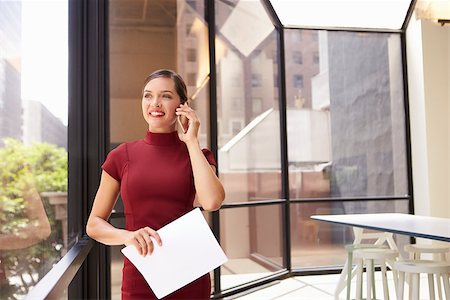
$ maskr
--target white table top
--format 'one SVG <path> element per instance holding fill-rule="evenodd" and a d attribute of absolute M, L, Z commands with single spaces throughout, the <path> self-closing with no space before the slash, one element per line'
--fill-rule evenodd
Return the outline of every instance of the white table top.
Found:
<path fill-rule="evenodd" d="M 317 215 L 311 216 L 312 219 L 345 225 L 353 226 L 405 235 L 424 238 L 450 242 L 450 219 L 446 218 L 442 218 L 422 216 L 398 213 L 378 213 L 374 214 L 357 214 L 335 215 Z"/>

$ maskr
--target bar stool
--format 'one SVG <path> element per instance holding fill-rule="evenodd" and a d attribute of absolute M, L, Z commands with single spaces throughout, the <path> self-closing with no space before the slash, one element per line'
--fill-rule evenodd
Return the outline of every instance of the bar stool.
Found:
<path fill-rule="evenodd" d="M 425 253 L 436 255 L 437 257 L 438 258 L 433 260 L 444 261 L 446 261 L 446 255 L 450 250 L 450 246 L 442 244 L 408 244 L 404 246 L 404 250 L 409 253 L 409 259 L 412 260 L 420 260 L 421 258 L 421 254 L 427 254 Z"/>
<path fill-rule="evenodd" d="M 405 273 L 410 275 L 412 280 L 410 285 L 412 289 L 409 296 L 410 299 L 419 299 L 420 274 L 424 273 L 428 274 L 429 294 L 431 300 L 435 300 L 434 283 L 434 274 L 438 274 L 442 276 L 445 294 L 445 299 L 450 299 L 450 285 L 449 281 L 450 263 L 440 261 L 422 260 L 406 261 L 399 261 L 394 264 L 394 269 L 398 272 L 398 276 L 397 299 L 403 299 L 404 293 L 404 289 Z"/>
<path fill-rule="evenodd" d="M 358 249 L 353 252 L 354 257 L 357 261 L 357 282 L 356 299 L 362 299 L 362 281 L 364 265 L 366 266 L 367 282 L 367 292 L 366 299 L 376 299 L 375 282 L 375 274 L 374 265 L 375 261 L 379 261 L 381 265 L 381 271 L 383 290 L 384 299 L 389 299 L 389 292 L 387 280 L 387 263 L 393 266 L 395 261 L 400 256 L 397 250 L 379 248 L 366 248 L 364 249 Z M 393 268 L 394 288 L 397 289 L 397 277 L 396 272 Z"/>
<path fill-rule="evenodd" d="M 335 299 L 339 299 L 340 293 L 345 289 L 347 290 L 346 299 L 350 299 L 351 283 L 352 278 L 357 274 L 356 270 L 353 266 L 353 255 L 354 251 L 358 249 L 373 248 L 381 248 L 388 249 L 388 245 L 390 249 L 397 250 L 397 246 L 393 238 L 393 234 L 385 232 L 368 232 L 361 228 L 353 227 L 354 235 L 354 240 L 353 244 L 346 245 L 345 247 L 347 254 L 347 259 L 345 263 L 338 282 L 336 286 L 334 295 Z M 372 243 L 365 242 L 371 240 L 376 240 Z"/>
<path fill-rule="evenodd" d="M 438 261 L 446 261 L 446 255 L 450 250 L 450 246 L 443 244 L 409 244 L 404 246 L 405 252 L 409 253 L 409 260 L 419 260 L 423 259 L 422 254 L 433 254 L 433 260 Z M 436 282 L 438 293 L 439 298 L 442 299 L 442 289 L 441 280 L 442 276 L 440 274 L 436 274 Z M 410 290 L 411 294 L 411 284 L 409 284 Z M 407 283 L 409 281 L 407 277 Z"/>

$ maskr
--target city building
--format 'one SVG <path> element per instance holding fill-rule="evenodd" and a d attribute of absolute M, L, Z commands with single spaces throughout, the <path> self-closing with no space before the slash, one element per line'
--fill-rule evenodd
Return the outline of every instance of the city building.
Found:
<path fill-rule="evenodd" d="M 55 116 L 39 101 L 25 100 L 24 103 L 24 133 L 23 140 L 25 144 L 29 145 L 35 142 L 49 143 L 67 149 L 67 128 L 60 119 Z"/>

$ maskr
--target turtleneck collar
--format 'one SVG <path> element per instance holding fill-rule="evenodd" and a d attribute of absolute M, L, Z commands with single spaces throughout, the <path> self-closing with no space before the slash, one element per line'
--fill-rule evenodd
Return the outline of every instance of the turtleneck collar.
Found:
<path fill-rule="evenodd" d="M 169 133 L 152 133 L 154 132 L 147 131 L 147 133 L 144 139 L 144 140 L 147 144 L 159 146 L 163 146 L 174 145 L 180 142 L 180 141 L 177 130 Z"/>

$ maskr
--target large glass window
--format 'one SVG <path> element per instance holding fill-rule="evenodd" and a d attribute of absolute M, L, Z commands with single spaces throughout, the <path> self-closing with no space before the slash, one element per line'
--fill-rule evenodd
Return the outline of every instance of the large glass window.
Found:
<path fill-rule="evenodd" d="M 342 244 L 351 241 L 346 233 L 340 233 L 336 230 L 328 230 L 330 236 L 326 242 L 315 221 L 308 219 L 311 214 L 330 214 L 361 213 L 382 211 L 397 212 L 408 212 L 408 194 L 405 125 L 402 66 L 400 39 L 399 34 L 342 32 L 336 31 L 300 30 L 285 30 L 286 52 L 286 78 L 302 76 L 303 86 L 286 82 L 290 197 L 292 201 L 305 201 L 320 198 L 326 201 L 293 206 L 291 211 L 292 252 L 295 267 L 304 267 L 299 257 L 312 248 L 314 252 L 324 247 L 324 243 L 342 248 Z M 400 206 L 394 200 L 347 202 L 341 200 L 372 198 L 396 198 L 405 198 Z M 299 49 L 304 53 L 304 64 L 300 66 L 293 61 L 289 53 Z M 329 264 L 316 255 L 316 266 Z"/>
<path fill-rule="evenodd" d="M 21 299 L 52 268 L 69 249 L 75 237 L 68 236 L 67 225 L 67 159 L 68 61 L 68 1 L 18 1 L 0 1 L 0 294 L 2 299 Z"/>
<path fill-rule="evenodd" d="M 282 207 L 278 204 L 227 209 L 220 210 L 221 228 L 221 244 L 229 259 L 225 264 L 221 266 L 221 287 L 225 290 L 229 288 L 271 275 L 275 272 L 283 269 L 283 250 L 282 243 L 283 239 L 282 228 Z"/>
<path fill-rule="evenodd" d="M 279 36 L 260 1 L 216 1 L 216 47 L 218 150 L 219 176 L 226 190 L 225 203 L 231 206 L 221 210 L 221 241 L 229 260 L 222 268 L 222 289 L 226 289 L 267 276 L 285 268 L 283 260 L 283 230 L 282 205 L 276 204 L 262 206 L 233 208 L 233 205 L 257 201 L 269 201 L 281 198 L 281 179 L 279 89 L 279 82 L 274 80 L 278 75 L 278 40 Z"/>

